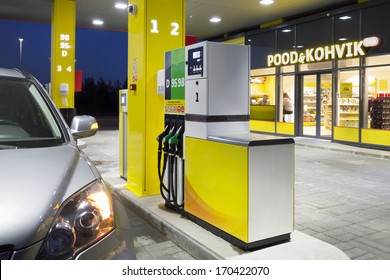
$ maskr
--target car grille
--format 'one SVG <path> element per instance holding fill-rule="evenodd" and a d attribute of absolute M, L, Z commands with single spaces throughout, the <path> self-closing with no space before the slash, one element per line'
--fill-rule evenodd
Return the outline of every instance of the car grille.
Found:
<path fill-rule="evenodd" d="M 3 245 L 1 246 L 0 247 L 0 260 L 7 260 L 11 259 L 11 258 L 13 251 L 13 246 L 11 245 Z"/>

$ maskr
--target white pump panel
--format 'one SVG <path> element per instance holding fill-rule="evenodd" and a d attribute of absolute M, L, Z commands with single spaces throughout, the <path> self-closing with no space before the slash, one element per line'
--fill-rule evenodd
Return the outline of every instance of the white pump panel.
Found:
<path fill-rule="evenodd" d="M 217 133 L 240 132 L 249 132 L 249 118 L 250 106 L 249 101 L 250 51 L 249 46 L 229 44 L 205 41 L 194 45 L 187 46 L 185 51 L 186 57 L 186 67 L 185 71 L 186 79 L 185 99 L 186 111 L 186 136 L 201 138 L 207 138 L 208 135 Z"/>

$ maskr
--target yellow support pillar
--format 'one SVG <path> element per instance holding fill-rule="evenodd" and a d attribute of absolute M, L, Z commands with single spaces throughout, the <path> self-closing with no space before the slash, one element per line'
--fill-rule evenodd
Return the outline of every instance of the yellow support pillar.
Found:
<path fill-rule="evenodd" d="M 129 0 L 128 32 L 128 124 L 127 185 L 128 189 L 140 196 L 159 194 L 159 182 L 157 168 L 157 144 L 156 137 L 163 130 L 164 108 L 164 97 L 157 94 L 157 71 L 164 68 L 164 55 L 166 51 L 183 47 L 185 43 L 185 0 Z"/>
<path fill-rule="evenodd" d="M 51 66 L 51 94 L 54 101 L 58 108 L 60 108 L 63 113 L 73 112 L 74 108 L 74 85 L 75 75 L 74 71 L 75 65 L 75 39 L 76 17 L 76 4 L 75 0 L 53 0 L 52 23 L 52 31 Z"/>

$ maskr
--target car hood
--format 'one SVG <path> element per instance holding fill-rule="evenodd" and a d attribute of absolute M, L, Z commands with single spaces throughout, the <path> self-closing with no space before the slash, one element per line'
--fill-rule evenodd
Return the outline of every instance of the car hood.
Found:
<path fill-rule="evenodd" d="M 50 227 L 57 209 L 66 198 L 97 178 L 98 174 L 85 155 L 72 145 L 64 145 L 56 147 L 29 149 L 0 150 L 0 245 L 13 245 L 16 250 L 26 247 L 44 238 Z"/>

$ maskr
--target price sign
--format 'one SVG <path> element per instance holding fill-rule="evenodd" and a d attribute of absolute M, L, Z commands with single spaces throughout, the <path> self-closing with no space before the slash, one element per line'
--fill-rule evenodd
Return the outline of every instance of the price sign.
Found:
<path fill-rule="evenodd" d="M 74 108 L 74 85 L 75 75 L 74 71 L 75 55 L 75 14 L 76 10 L 75 1 L 63 0 L 54 0 L 53 18 L 52 59 L 52 94 L 54 101 L 59 108 Z M 60 89 L 60 84 L 66 84 L 68 90 L 65 91 Z"/>

